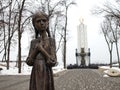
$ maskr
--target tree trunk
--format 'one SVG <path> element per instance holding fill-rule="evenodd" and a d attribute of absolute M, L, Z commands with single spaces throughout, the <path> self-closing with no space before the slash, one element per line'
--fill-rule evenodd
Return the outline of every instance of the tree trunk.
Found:
<path fill-rule="evenodd" d="M 64 64 L 64 68 L 66 68 L 66 42 L 67 42 L 66 38 L 67 26 L 67 12 L 68 8 L 66 6 L 66 9 L 65 16 L 66 14 L 65 19 L 66 17 L 65 24 L 64 37 L 64 51 L 63 58 Z"/>
<path fill-rule="evenodd" d="M 4 31 L 4 49 L 5 51 L 4 51 L 4 57 L 2 61 L 4 60 L 4 61 L 7 61 L 7 57 L 6 57 L 6 50 L 7 48 L 6 47 L 7 47 L 7 44 L 6 44 L 6 34 L 5 34 L 6 29 L 5 29 L 5 24 L 3 24 L 3 31 Z M 4 13 L 3 13 L 3 20 L 4 20 Z M 5 59 L 5 60 L 4 59 Z"/>
<path fill-rule="evenodd" d="M 118 45 L 116 41 L 115 45 L 116 43 L 116 48 L 118 61 L 119 67 L 120 69 L 120 65 L 119 54 Z"/>
<path fill-rule="evenodd" d="M 18 69 L 19 67 L 18 73 L 21 73 L 21 34 L 22 36 L 21 29 L 21 25 L 22 13 L 25 1 L 26 0 L 23 0 L 22 3 L 21 9 L 20 7 L 19 10 L 20 8 L 19 12 L 19 16 L 18 29 Z"/>
<path fill-rule="evenodd" d="M 112 54 L 113 46 L 113 42 L 111 42 L 111 49 L 109 50 L 110 54 L 110 68 L 112 68 Z"/>
<path fill-rule="evenodd" d="M 20 29 L 18 29 L 18 69 L 19 67 L 18 73 L 21 73 L 21 38 Z"/>
<path fill-rule="evenodd" d="M 66 40 L 64 40 L 64 51 L 63 58 L 64 64 L 64 68 L 66 68 Z"/>
<path fill-rule="evenodd" d="M 112 66 L 112 52 L 113 46 L 113 42 L 111 42 L 109 43 L 107 39 L 106 35 L 102 29 L 105 39 L 106 43 L 107 43 L 109 52 L 110 58 L 110 69 Z M 111 43 L 111 47 L 110 45 Z"/>
<path fill-rule="evenodd" d="M 7 69 L 9 69 L 9 65 L 10 57 L 10 49 L 11 41 L 10 37 L 11 29 L 11 25 L 10 27 L 11 21 L 10 23 L 11 19 L 11 5 L 10 5 L 9 10 L 9 19 L 8 32 L 8 50 L 7 63 Z M 12 0 L 10 0 L 10 2 L 11 4 Z"/>

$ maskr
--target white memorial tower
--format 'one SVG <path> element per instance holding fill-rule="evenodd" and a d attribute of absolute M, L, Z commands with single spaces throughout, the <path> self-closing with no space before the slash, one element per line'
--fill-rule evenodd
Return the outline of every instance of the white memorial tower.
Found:
<path fill-rule="evenodd" d="M 90 59 L 89 58 L 90 54 L 89 56 L 90 52 L 89 50 L 91 49 L 88 49 L 87 33 L 87 25 L 84 24 L 84 19 L 82 19 L 84 18 L 80 19 L 80 22 L 78 26 L 77 27 L 77 43 L 76 56 L 76 61 L 77 65 L 88 66 L 89 65 L 89 61 Z"/>

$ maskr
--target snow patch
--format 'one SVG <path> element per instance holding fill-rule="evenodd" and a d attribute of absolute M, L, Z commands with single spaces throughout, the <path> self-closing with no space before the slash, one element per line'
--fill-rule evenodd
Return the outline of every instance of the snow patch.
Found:
<path fill-rule="evenodd" d="M 103 73 L 104 73 L 103 77 L 110 77 L 108 76 L 115 77 L 120 77 L 120 68 L 116 67 L 109 68 L 111 67 L 107 66 L 102 66 L 98 68 L 100 69 L 99 70 Z"/>
<path fill-rule="evenodd" d="M 0 75 L 30 75 L 31 73 L 32 67 L 27 65 L 26 63 L 22 63 L 21 72 L 22 73 L 18 73 L 18 68 L 15 66 L 17 66 L 16 63 L 12 63 L 14 62 L 10 63 L 10 67 L 9 70 L 7 70 L 6 65 L 6 63 L 0 63 L 0 68 L 2 68 L 1 72 L 0 70 Z M 54 74 L 62 71 L 66 69 L 63 69 L 63 66 L 59 65 L 55 67 L 53 67 L 53 72 Z"/>

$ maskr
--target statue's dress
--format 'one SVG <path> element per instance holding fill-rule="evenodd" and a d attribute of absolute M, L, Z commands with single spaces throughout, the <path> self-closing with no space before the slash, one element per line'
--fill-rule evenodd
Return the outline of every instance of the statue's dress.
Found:
<path fill-rule="evenodd" d="M 29 54 L 27 60 L 31 59 L 34 63 L 33 63 L 32 67 L 33 66 L 31 74 L 29 89 L 30 90 L 54 90 L 54 83 L 53 76 L 52 67 L 47 65 L 46 64 L 46 60 L 44 55 L 40 52 L 39 52 L 35 55 L 36 56 L 31 58 L 29 57 L 32 52 L 34 51 L 35 47 L 36 44 L 40 42 L 39 41 L 38 39 L 35 39 L 31 41 L 30 49 Z M 46 39 L 49 41 L 49 42 L 45 48 L 45 50 L 49 53 L 52 49 L 52 52 L 54 53 L 53 57 L 54 55 L 56 60 L 55 51 L 55 44 L 51 45 L 50 44 L 50 40 L 51 38 Z"/>

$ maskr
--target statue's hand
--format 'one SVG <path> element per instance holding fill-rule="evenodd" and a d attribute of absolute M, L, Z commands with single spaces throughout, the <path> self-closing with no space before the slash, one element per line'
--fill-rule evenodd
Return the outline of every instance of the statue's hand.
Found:
<path fill-rule="evenodd" d="M 37 43 L 35 47 L 37 50 L 41 51 L 43 48 L 41 41 L 40 43 Z"/>
<path fill-rule="evenodd" d="M 47 65 L 52 67 L 56 65 L 57 62 L 52 58 L 48 58 L 50 59 L 47 59 L 46 63 Z"/>

